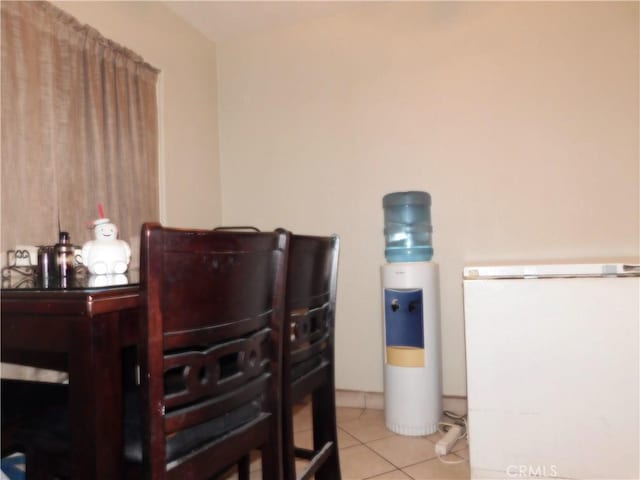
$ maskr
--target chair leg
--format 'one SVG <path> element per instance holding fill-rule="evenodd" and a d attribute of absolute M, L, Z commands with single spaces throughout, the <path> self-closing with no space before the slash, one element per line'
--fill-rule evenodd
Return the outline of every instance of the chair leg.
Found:
<path fill-rule="evenodd" d="M 341 480 L 341 476 L 339 463 L 338 448 L 336 444 L 335 447 L 332 451 L 331 455 L 327 459 L 325 463 L 318 469 L 315 476 L 316 480 Z"/>
<path fill-rule="evenodd" d="M 283 446 L 283 464 L 284 480 L 296 480 L 295 459 L 295 450 L 293 428 L 293 416 L 292 405 L 285 403 L 283 410 L 282 420 L 283 428 L 282 436 Z"/>
<path fill-rule="evenodd" d="M 238 480 L 250 480 L 250 455 L 246 455 L 241 458 L 237 465 L 238 471 Z"/>
<path fill-rule="evenodd" d="M 313 393 L 312 403 L 313 413 L 313 424 L 314 448 L 316 451 L 327 442 L 333 442 L 334 446 L 329 457 L 327 459 L 317 471 L 315 476 L 316 480 L 341 480 L 338 449 L 337 434 L 337 425 L 335 401 L 335 391 L 331 382 L 328 382 Z"/>
<path fill-rule="evenodd" d="M 262 479 L 283 479 L 282 455 L 282 451 L 281 447 L 282 439 L 280 432 L 280 423 L 276 416 L 272 416 L 270 422 L 268 440 L 262 445 L 261 450 Z"/>

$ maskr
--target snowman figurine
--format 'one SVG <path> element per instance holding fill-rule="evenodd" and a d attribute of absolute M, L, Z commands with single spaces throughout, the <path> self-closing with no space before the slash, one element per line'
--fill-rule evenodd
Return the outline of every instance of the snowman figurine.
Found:
<path fill-rule="evenodd" d="M 131 255 L 131 250 L 127 242 L 117 239 L 118 233 L 116 225 L 110 222 L 109 218 L 101 218 L 93 222 L 94 234 L 95 240 L 88 241 L 83 245 L 82 252 L 82 261 L 91 274 L 97 275 L 116 274 L 123 274 L 127 270 Z"/>

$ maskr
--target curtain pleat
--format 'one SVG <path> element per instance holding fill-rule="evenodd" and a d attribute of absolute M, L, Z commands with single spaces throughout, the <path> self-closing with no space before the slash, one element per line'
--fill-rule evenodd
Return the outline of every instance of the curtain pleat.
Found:
<path fill-rule="evenodd" d="M 80 245 L 93 237 L 87 225 L 98 216 L 98 203 L 104 204 L 105 213 L 119 228 L 120 238 L 128 241 L 137 252 L 141 223 L 159 220 L 158 177 L 158 131 L 156 93 L 158 71 L 133 52 L 103 37 L 94 29 L 79 22 L 48 2 L 24 2 L 2 1 L 1 151 L 2 155 L 2 252 L 19 245 L 44 245 L 57 243 L 58 227 L 70 232 L 72 244 Z"/>

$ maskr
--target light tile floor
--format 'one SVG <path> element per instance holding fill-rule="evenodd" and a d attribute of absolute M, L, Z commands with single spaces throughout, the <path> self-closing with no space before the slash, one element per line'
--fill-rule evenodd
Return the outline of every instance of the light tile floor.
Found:
<path fill-rule="evenodd" d="M 465 438 L 457 442 L 452 452 L 440 460 L 435 452 L 435 443 L 441 438 L 441 433 L 420 437 L 400 436 L 386 429 L 382 410 L 339 407 L 337 411 L 338 423 L 338 438 L 342 480 L 356 480 L 411 479 L 416 480 L 439 479 L 469 479 L 468 445 Z M 307 448 L 312 447 L 311 414 L 310 403 L 297 409 L 294 419 L 294 434 L 297 446 Z M 259 454 L 252 462 L 252 478 L 261 479 Z M 227 479 L 237 478 L 233 473 Z M 305 461 L 300 461 L 297 465 L 303 466 Z"/>

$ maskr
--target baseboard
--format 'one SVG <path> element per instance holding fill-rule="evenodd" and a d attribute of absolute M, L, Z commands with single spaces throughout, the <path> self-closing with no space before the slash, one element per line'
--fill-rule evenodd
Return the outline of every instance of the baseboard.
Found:
<path fill-rule="evenodd" d="M 384 394 L 381 392 L 370 392 L 347 390 L 336 390 L 336 406 L 342 407 L 360 408 L 382 410 L 384 409 Z M 467 401 L 466 397 L 460 396 L 449 396 L 445 395 L 443 398 L 443 410 L 451 411 L 457 414 L 462 415 L 467 413 Z"/>

